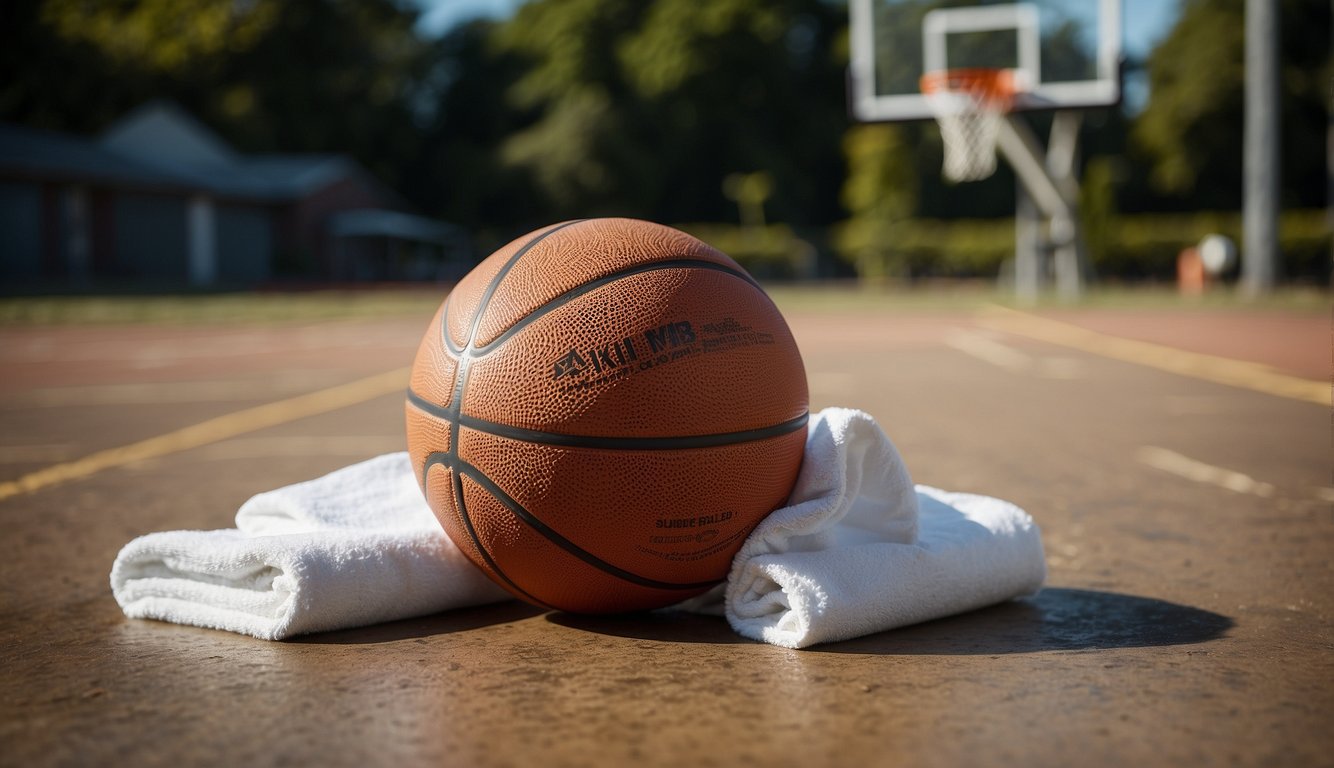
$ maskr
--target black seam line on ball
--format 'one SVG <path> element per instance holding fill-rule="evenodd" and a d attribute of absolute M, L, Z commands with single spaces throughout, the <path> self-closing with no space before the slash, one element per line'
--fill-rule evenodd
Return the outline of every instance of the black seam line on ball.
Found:
<path fill-rule="evenodd" d="M 440 336 L 446 348 L 457 355 L 462 355 L 466 348 L 470 348 L 485 309 L 499 284 L 520 258 L 546 237 L 561 229 L 585 220 L 580 219 L 565 222 L 552 226 L 536 235 L 525 244 L 504 264 L 491 281 L 474 311 L 474 315 L 463 347 L 457 346 L 453 343 L 448 330 L 448 309 L 453 297 L 453 292 L 446 296 L 440 322 Z"/>
<path fill-rule="evenodd" d="M 447 350 L 457 355 L 461 355 L 464 351 L 462 347 L 458 347 L 454 345 L 448 331 L 448 317 L 449 307 L 452 300 L 452 292 L 446 296 L 441 312 L 440 332 L 442 340 Z"/>
<path fill-rule="evenodd" d="M 534 516 L 481 471 L 466 462 L 458 461 L 457 474 L 465 474 L 508 508 L 518 517 L 557 546 L 584 562 L 608 574 L 637 585 L 658 590 L 702 590 L 719 583 L 721 579 L 692 583 L 677 583 L 660 581 L 643 577 L 602 560 L 567 539 Z"/>
<path fill-rule="evenodd" d="M 481 542 L 467 514 L 463 512 L 462 500 L 463 494 L 461 475 L 457 467 L 457 459 L 444 452 L 435 452 L 427 456 L 424 466 L 422 482 L 423 488 L 427 487 L 426 478 L 431 466 L 440 465 L 452 469 L 452 481 L 456 498 L 459 502 L 460 516 L 466 531 L 475 547 L 491 570 L 513 589 L 534 603 L 554 610 L 554 607 L 536 598 L 513 582 L 495 562 Z"/>
<path fill-rule="evenodd" d="M 558 224 L 537 235 L 515 253 L 501 268 L 493 278 L 480 300 L 473 316 L 467 340 L 467 350 L 474 349 L 475 337 L 481 321 L 489 304 L 500 284 L 518 261 L 540 242 L 556 232 L 585 220 L 579 219 Z"/>
<path fill-rule="evenodd" d="M 498 286 L 516 263 L 537 244 L 555 232 L 577 223 L 583 220 L 577 220 L 556 225 L 534 236 L 511 256 L 492 279 L 476 307 L 465 347 L 459 355 L 455 376 L 454 388 L 448 406 L 450 416 L 450 454 L 457 457 L 458 434 L 462 400 L 471 368 L 474 350 L 474 340 L 482 318 Z M 442 318 L 442 334 L 447 332 L 447 318 Z M 464 509 L 460 499 L 460 509 Z"/>
<path fill-rule="evenodd" d="M 720 447 L 777 437 L 794 432 L 807 424 L 810 414 L 804 413 L 796 418 L 769 427 L 735 432 L 684 436 L 644 437 L 590 436 L 544 432 L 492 422 L 464 415 L 459 418 L 461 426 L 501 437 L 532 443 L 570 447 L 623 450 L 672 450 Z"/>
<path fill-rule="evenodd" d="M 515 323 L 494 339 L 486 344 L 474 347 L 473 358 L 483 357 L 529 324 L 574 299 L 606 285 L 631 276 L 660 270 L 689 268 L 711 270 L 731 275 L 750 284 L 762 293 L 762 289 L 749 275 L 724 265 L 700 259 L 681 258 L 638 265 L 621 270 L 579 285 L 541 305 Z"/>
<path fill-rule="evenodd" d="M 627 450 L 674 450 L 725 446 L 772 438 L 791 433 L 805 426 L 809 420 L 808 412 L 790 420 L 769 427 L 733 432 L 686 436 L 644 437 L 618 437 L 573 435 L 533 430 L 489 421 L 465 415 L 457 415 L 451 410 L 425 400 L 409 389 L 406 398 L 414 406 L 434 416 L 453 422 L 456 418 L 458 425 L 491 435 L 538 444 L 574 447 Z"/>
<path fill-rule="evenodd" d="M 498 286 L 515 264 L 537 244 L 553 233 L 579 222 L 569 221 L 551 227 L 533 237 L 511 256 L 492 279 L 479 301 L 470 325 L 465 347 L 459 351 L 454 386 L 447 411 L 453 418 L 446 416 L 450 424 L 449 450 L 443 454 L 449 464 L 455 466 L 454 475 L 455 505 L 468 533 L 484 559 L 497 575 L 519 592 L 541 605 L 552 607 L 530 595 L 511 580 L 499 568 L 482 545 L 474 530 L 464 497 L 460 475 L 456 466 L 460 460 L 458 455 L 459 427 L 458 417 L 469 373 L 475 337 L 481 320 Z M 440 332 L 448 344 L 448 316 L 442 312 Z"/>

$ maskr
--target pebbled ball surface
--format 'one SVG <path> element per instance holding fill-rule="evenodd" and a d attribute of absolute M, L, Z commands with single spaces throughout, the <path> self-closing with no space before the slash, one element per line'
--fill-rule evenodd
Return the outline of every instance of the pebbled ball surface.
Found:
<path fill-rule="evenodd" d="M 477 265 L 448 296 L 423 336 L 414 365 L 406 411 L 409 452 L 427 500 L 448 535 L 479 568 L 518 597 L 542 606 L 570 611 L 600 613 L 662 607 L 701 593 L 726 577 L 732 558 L 756 523 L 787 499 L 804 450 L 808 398 L 803 363 L 786 323 L 767 296 L 732 259 L 685 233 L 660 225 L 629 219 L 593 219 L 551 225 L 511 242 Z"/>

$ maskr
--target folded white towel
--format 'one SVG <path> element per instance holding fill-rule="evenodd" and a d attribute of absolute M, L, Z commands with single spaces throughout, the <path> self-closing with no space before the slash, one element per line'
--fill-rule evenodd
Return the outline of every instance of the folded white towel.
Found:
<path fill-rule="evenodd" d="M 359 463 L 317 479 L 257 495 L 246 502 L 236 514 L 236 530 L 159 532 L 135 539 L 123 548 L 112 567 L 110 586 L 126 615 L 232 631 L 274 641 L 305 633 L 359 626 L 506 599 L 510 596 L 475 568 L 444 534 L 417 488 L 406 453 L 395 453 Z"/>
<path fill-rule="evenodd" d="M 845 639 L 969 610 L 1037 591 L 1046 575 L 1039 531 L 1027 514 L 1005 501 L 914 486 L 898 452 L 868 414 L 845 409 L 827 409 L 811 419 L 804 462 L 789 505 L 773 513 L 756 528 L 736 557 L 726 588 L 683 604 L 683 608 L 718 613 L 717 599 L 734 629 L 744 636 L 792 648 Z M 158 533 L 135 539 L 120 552 L 111 574 L 113 592 L 126 614 L 233 631 L 269 640 L 408 617 L 503 599 L 508 595 L 475 569 L 444 535 L 418 492 L 406 455 L 399 452 L 360 463 L 318 479 L 258 495 L 240 508 L 236 530 Z"/>
<path fill-rule="evenodd" d="M 774 512 L 756 527 L 734 560 L 724 595 L 724 612 L 733 628 L 744 636 L 793 649 L 855 637 L 955 614 L 1036 592 L 1045 580 L 1045 560 L 1038 528 L 1026 513 L 1008 502 L 983 496 L 951 493 L 913 483 L 897 449 L 869 415 L 855 410 L 830 407 L 813 417 L 809 425 L 805 459 L 788 505 Z M 709 610 L 699 603 L 687 607 Z"/>

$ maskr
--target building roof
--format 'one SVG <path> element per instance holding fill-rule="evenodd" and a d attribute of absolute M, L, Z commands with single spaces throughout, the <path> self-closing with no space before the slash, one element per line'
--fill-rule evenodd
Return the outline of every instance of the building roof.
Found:
<path fill-rule="evenodd" d="M 266 202 L 275 202 L 298 199 L 343 178 L 356 177 L 379 188 L 356 162 L 341 154 L 270 154 L 242 155 L 180 108 L 166 102 L 152 102 L 128 114 L 95 139 L 0 123 L 0 173 L 49 178 L 70 182 L 117 184 L 183 193 L 201 193 Z M 398 202 L 387 191 L 387 202 Z"/>
<path fill-rule="evenodd" d="M 29 175 L 49 176 L 64 180 L 79 180 L 141 184 L 149 186 L 170 186 L 179 183 L 173 175 L 148 167 L 137 161 L 109 151 L 94 141 L 70 135 L 38 130 L 0 122 L 0 172 L 6 171 Z"/>
<path fill-rule="evenodd" d="M 467 236 L 461 228 L 438 221 L 396 211 L 373 209 L 356 209 L 337 213 L 328 218 L 327 231 L 336 237 L 388 237 L 416 242 L 455 245 L 467 242 Z"/>

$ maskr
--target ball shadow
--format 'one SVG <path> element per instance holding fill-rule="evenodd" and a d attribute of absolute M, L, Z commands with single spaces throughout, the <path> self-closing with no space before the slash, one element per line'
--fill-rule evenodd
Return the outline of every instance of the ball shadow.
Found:
<path fill-rule="evenodd" d="M 447 634 L 518 621 L 541 615 L 545 610 L 517 601 L 507 601 L 477 607 L 457 609 L 427 616 L 355 628 L 297 636 L 283 642 L 289 644 L 378 644 Z"/>
<path fill-rule="evenodd" d="M 748 644 L 754 642 L 736 634 L 723 617 L 668 610 L 669 611 L 600 615 L 586 615 L 558 612 L 547 613 L 546 620 L 560 626 L 609 636 L 677 643 Z"/>

